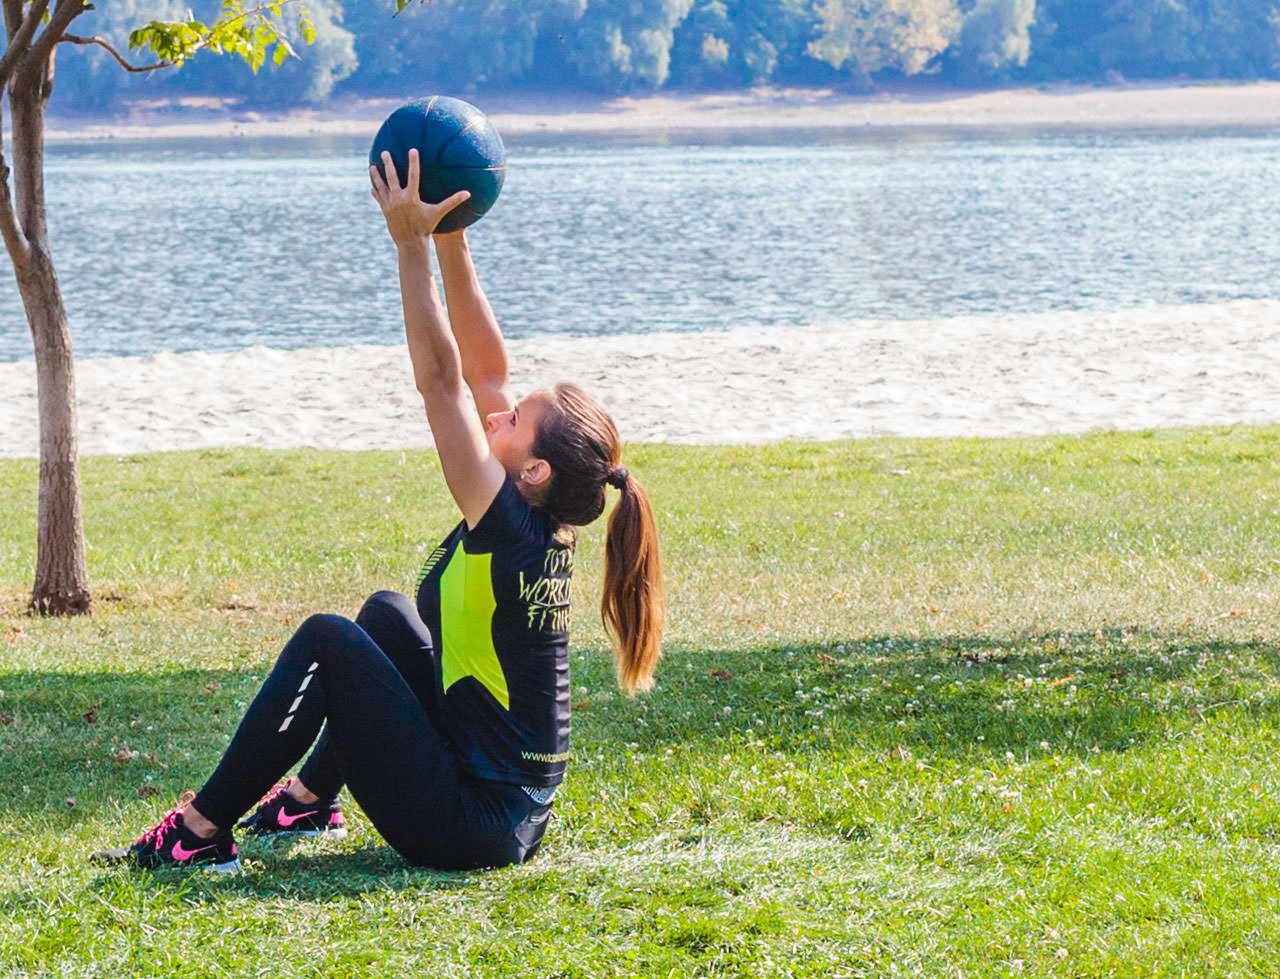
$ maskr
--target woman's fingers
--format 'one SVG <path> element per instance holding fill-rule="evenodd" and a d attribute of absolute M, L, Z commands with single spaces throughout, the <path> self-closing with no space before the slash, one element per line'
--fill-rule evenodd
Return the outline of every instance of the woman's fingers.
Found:
<path fill-rule="evenodd" d="M 384 150 L 381 155 L 383 170 L 385 175 L 384 179 L 388 189 L 395 188 L 401 188 L 402 184 L 393 158 L 389 151 Z M 410 168 L 413 164 L 413 151 L 411 151 Z M 415 186 L 412 182 L 409 186 Z"/>
<path fill-rule="evenodd" d="M 408 177 L 406 189 L 410 189 L 413 194 L 417 196 L 420 185 L 420 161 L 419 154 L 416 148 L 411 148 L 408 152 Z"/>
<path fill-rule="evenodd" d="M 451 211 L 470 198 L 470 191 L 462 190 L 437 203 L 424 203 L 419 196 L 421 165 L 417 149 L 410 149 L 408 154 L 407 181 L 402 187 L 393 158 L 388 151 L 382 151 L 382 167 L 370 166 L 371 193 L 386 215 L 393 238 L 401 229 L 419 235 L 431 235 L 439 222 Z M 392 229 L 393 213 L 396 227 Z"/>
<path fill-rule="evenodd" d="M 412 188 L 416 197 L 417 182 L 415 177 L 407 185 L 402 187 L 394 160 L 389 151 L 384 150 L 381 155 L 381 166 L 370 165 L 370 176 L 375 198 L 382 202 L 389 199 L 393 191 L 405 191 Z M 410 177 L 413 177 L 417 162 L 417 152 L 411 149 L 409 164 Z"/>
<path fill-rule="evenodd" d="M 385 209 L 390 203 L 392 180 L 395 186 L 399 186 L 394 164 L 389 153 L 384 151 L 382 155 L 382 167 L 370 164 L 371 193 L 375 200 Z"/>
<path fill-rule="evenodd" d="M 442 218 L 455 208 L 470 198 L 471 194 L 466 190 L 460 190 L 436 205 L 439 209 L 439 217 Z"/>

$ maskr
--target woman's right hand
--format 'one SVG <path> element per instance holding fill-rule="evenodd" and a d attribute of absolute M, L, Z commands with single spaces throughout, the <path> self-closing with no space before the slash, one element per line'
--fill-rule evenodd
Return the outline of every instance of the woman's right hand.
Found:
<path fill-rule="evenodd" d="M 374 165 L 370 165 L 371 193 L 382 210 L 390 236 L 398 246 L 429 237 L 446 214 L 469 198 L 469 191 L 461 190 L 437 204 L 423 202 L 419 196 L 420 168 L 419 155 L 417 149 L 410 149 L 408 156 L 408 180 L 403 188 L 390 153 L 382 152 L 382 172 Z"/>

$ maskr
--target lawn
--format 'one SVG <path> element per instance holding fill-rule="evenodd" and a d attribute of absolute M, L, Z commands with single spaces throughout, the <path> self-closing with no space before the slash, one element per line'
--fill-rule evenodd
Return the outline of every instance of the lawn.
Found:
<path fill-rule="evenodd" d="M 347 840 L 287 845 L 245 841 L 243 875 L 134 874 L 85 862 L 93 848 L 129 841 L 205 777 L 284 639 L 313 610 L 351 613 L 376 588 L 410 589 L 423 556 L 455 519 L 431 453 L 231 450 L 83 460 L 84 496 L 96 611 L 91 618 L 53 622 L 24 615 L 34 560 L 35 462 L 0 460 L 0 974 L 11 976 L 1221 976 L 1273 975 L 1280 957 L 1280 759 L 1280 584 L 1280 428 L 1248 427 L 999 440 L 883 440 L 742 447 L 632 447 L 626 463 L 649 486 L 663 534 L 670 623 L 657 689 L 634 702 L 616 693 L 597 612 L 602 526 L 581 534 L 574 625 L 574 758 L 543 851 L 525 867 L 454 875 L 407 867 L 350 804 Z"/>

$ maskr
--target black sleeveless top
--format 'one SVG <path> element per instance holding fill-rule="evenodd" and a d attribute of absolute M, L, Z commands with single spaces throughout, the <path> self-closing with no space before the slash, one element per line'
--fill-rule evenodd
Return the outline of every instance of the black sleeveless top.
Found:
<path fill-rule="evenodd" d="M 532 787 L 553 787 L 561 782 L 569 754 L 570 706 L 568 635 L 573 548 L 571 535 L 562 533 L 506 479 L 488 510 L 473 529 L 463 521 L 427 558 L 419 582 L 416 605 L 437 650 L 444 724 L 465 770 L 480 778 Z"/>

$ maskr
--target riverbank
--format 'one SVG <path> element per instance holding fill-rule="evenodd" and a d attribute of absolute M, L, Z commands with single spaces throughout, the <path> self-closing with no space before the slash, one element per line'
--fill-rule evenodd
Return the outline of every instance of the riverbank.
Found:
<path fill-rule="evenodd" d="M 520 392 L 567 377 L 600 394 L 629 439 L 692 444 L 847 438 L 871 436 L 996 436 L 1280 421 L 1280 301 L 1243 301 L 1235 303 L 909 321 L 847 321 L 826 326 L 587 338 L 549 337 L 511 343 Z M 114 454 L 214 446 L 405 448 L 431 444 L 402 346 L 285 351 L 259 348 L 229 354 L 189 353 L 79 361 L 82 452 Z M 1126 87 L 953 93 L 916 89 L 862 98 L 819 89 L 599 100 L 497 99 L 484 105 L 506 134 L 605 132 L 663 134 L 772 128 L 868 127 L 1280 126 L 1280 83 L 1238 86 Z M 53 123 L 52 138 L 70 139 L 341 134 L 367 136 L 393 104 L 366 102 L 276 118 L 238 114 L 222 106 L 142 107 L 129 119 Z M 28 361 L 0 365 L 0 455 L 34 457 L 37 448 L 34 370 Z"/>
<path fill-rule="evenodd" d="M 1280 301 L 1243 301 L 1226 304 L 919 321 L 856 321 L 826 326 L 584 338 L 555 336 L 510 341 L 513 386 L 520 392 L 570 378 L 602 398 L 628 440 L 682 444 L 732 444 L 877 436 L 1002 436 L 1280 422 Z M 235 445 L 281 448 L 393 449 L 429 446 L 431 439 L 402 345 L 293 350 L 253 348 L 232 353 L 192 353 L 81 360 L 78 365 L 81 449 L 85 454 L 118 454 Z M 0 456 L 31 457 L 37 453 L 37 412 L 33 363 L 0 363 Z"/>
<path fill-rule="evenodd" d="M 610 98 L 557 94 L 487 95 L 474 97 L 509 141 L 540 136 L 595 134 L 665 136 L 702 132 L 760 130 L 942 129 L 1280 128 L 1280 81 L 1243 84 L 1068 86 L 970 91 L 933 86 L 907 86 L 859 96 L 829 88 L 769 88 L 721 93 L 668 93 Z M 278 114 L 246 110 L 210 99 L 186 99 L 175 103 L 135 101 L 113 117 L 52 116 L 49 122 L 49 141 L 225 137 L 368 136 L 400 100 L 342 100 L 323 106 Z"/>

